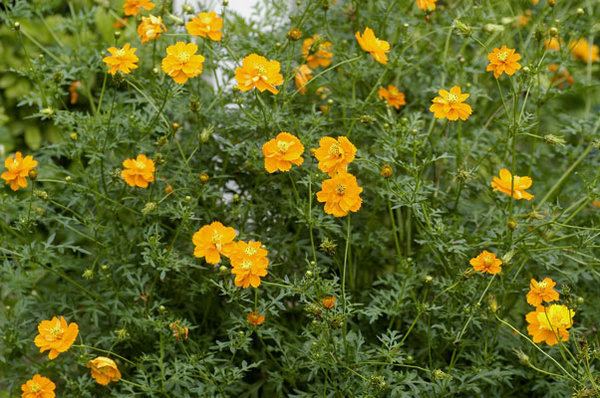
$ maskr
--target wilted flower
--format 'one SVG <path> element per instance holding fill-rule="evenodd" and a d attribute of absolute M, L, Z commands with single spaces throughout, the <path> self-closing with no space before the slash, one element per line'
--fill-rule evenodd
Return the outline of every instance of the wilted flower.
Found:
<path fill-rule="evenodd" d="M 173 336 L 177 341 L 182 340 L 187 340 L 188 338 L 189 332 L 189 328 L 186 326 L 182 325 L 180 321 L 178 320 L 170 323 L 169 326 L 172 332 Z"/>
<path fill-rule="evenodd" d="M 167 53 L 166 57 L 162 59 L 161 66 L 162 70 L 171 77 L 177 84 L 184 84 L 190 78 L 196 77 L 202 73 L 203 69 L 204 56 L 195 54 L 198 49 L 197 44 L 191 43 L 177 42 L 177 43 L 168 47 L 166 51 Z"/>
<path fill-rule="evenodd" d="M 491 184 L 494 191 L 499 191 L 518 200 L 522 199 L 531 200 L 535 197 L 528 192 L 524 191 L 532 186 L 532 179 L 527 176 L 522 177 L 514 175 L 514 178 L 508 169 L 502 168 L 499 173 L 499 177 L 493 177 Z"/>
<path fill-rule="evenodd" d="M 432 100 L 432 104 L 429 109 L 430 111 L 434 113 L 434 117 L 438 119 L 444 119 L 446 118 L 451 121 L 455 121 L 459 119 L 464 120 L 468 119 L 472 112 L 472 108 L 467 104 L 463 102 L 469 97 L 469 93 L 462 93 L 460 86 L 454 86 L 448 91 L 443 89 L 439 90 L 439 95 Z"/>
<path fill-rule="evenodd" d="M 572 327 L 573 323 L 573 317 L 576 313 L 565 305 L 553 304 L 547 307 L 539 306 L 536 310 L 531 312 L 526 315 L 526 321 L 528 322 L 527 331 L 532 336 L 532 340 L 536 343 L 546 342 L 548 345 L 552 346 L 560 342 L 568 341 L 569 337 L 568 329 Z"/>
<path fill-rule="evenodd" d="M 250 54 L 243 59 L 241 67 L 237 67 L 235 71 L 235 76 L 237 83 L 237 87 L 240 91 L 245 92 L 257 87 L 260 92 L 267 90 L 273 94 L 277 94 L 279 92 L 276 86 L 281 85 L 284 79 L 280 72 L 280 64 L 278 61 L 268 60 L 266 58 L 256 54 Z"/>
<path fill-rule="evenodd" d="M 148 158 L 144 154 L 140 154 L 135 158 L 127 159 L 122 162 L 123 168 L 120 175 L 127 184 L 133 187 L 147 188 L 149 183 L 154 181 L 155 166 L 153 160 Z"/>
<path fill-rule="evenodd" d="M 56 385 L 49 379 L 45 377 L 38 374 L 35 374 L 32 378 L 25 383 L 21 385 L 22 394 L 21 397 L 24 398 L 55 398 L 55 391 Z"/>
<path fill-rule="evenodd" d="M 55 359 L 58 355 L 68 350 L 74 342 L 78 334 L 79 330 L 77 323 L 72 323 L 68 324 L 63 316 L 58 317 L 54 316 L 51 320 L 42 320 L 38 325 L 38 330 L 39 334 L 34 338 L 34 343 L 40 350 L 40 352 L 49 351 L 48 358 L 51 360 Z"/>
<path fill-rule="evenodd" d="M 497 258 L 495 254 L 484 250 L 477 257 L 470 259 L 470 263 L 476 271 L 484 273 L 488 273 L 493 275 L 497 274 L 501 271 L 501 267 L 502 261 Z"/>
<path fill-rule="evenodd" d="M 6 170 L 0 176 L 13 191 L 17 191 L 21 188 L 26 188 L 28 184 L 26 179 L 33 170 L 37 167 L 38 163 L 31 155 L 22 156 L 21 152 L 16 152 L 14 156 L 7 157 L 4 162 Z"/>
<path fill-rule="evenodd" d="M 87 365 L 91 370 L 91 375 L 95 380 L 99 384 L 106 386 L 111 382 L 118 382 L 121 378 L 121 374 L 116 364 L 112 359 L 103 356 L 99 356 L 94 359 L 89 361 Z"/>
<path fill-rule="evenodd" d="M 390 51 L 390 44 L 386 41 L 377 38 L 374 33 L 373 30 L 368 27 L 366 27 L 362 35 L 358 32 L 355 33 L 355 36 L 361 48 L 365 51 L 371 54 L 372 57 L 378 62 L 382 64 L 387 64 L 388 59 L 386 53 Z"/>
<path fill-rule="evenodd" d="M 265 143 L 262 148 L 262 152 L 264 157 L 264 166 L 268 173 L 272 173 L 279 171 L 289 171 L 293 165 L 300 166 L 304 160 L 302 156 L 305 148 L 297 137 L 287 132 L 280 132 L 275 138 Z"/>
<path fill-rule="evenodd" d="M 114 47 L 109 47 L 108 52 L 112 55 L 103 58 L 103 62 L 109 67 L 108 74 L 114 75 L 118 72 L 125 74 L 129 74 L 130 72 L 138 67 L 137 63 L 140 59 L 134 54 L 137 50 L 136 48 L 132 48 L 128 42 L 121 49 Z"/>
<path fill-rule="evenodd" d="M 211 40 L 216 41 L 221 41 L 222 35 L 223 19 L 217 15 L 213 10 L 209 12 L 202 12 L 190 20 L 186 25 L 186 29 L 189 34 L 193 36 L 197 36 L 205 38 L 207 37 Z"/>

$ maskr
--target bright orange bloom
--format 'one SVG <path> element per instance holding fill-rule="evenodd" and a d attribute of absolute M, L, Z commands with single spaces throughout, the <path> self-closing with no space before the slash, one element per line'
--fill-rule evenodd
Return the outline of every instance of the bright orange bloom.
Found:
<path fill-rule="evenodd" d="M 256 311 L 251 312 L 247 314 L 247 322 L 253 326 L 259 326 L 263 324 L 265 320 L 265 316 L 261 314 Z"/>
<path fill-rule="evenodd" d="M 318 67 L 327 67 L 331 64 L 333 55 L 331 51 L 332 43 L 328 41 L 323 41 L 319 35 L 315 34 L 310 38 L 304 39 L 302 47 L 302 56 L 305 58 L 309 68 L 314 69 Z"/>
<path fill-rule="evenodd" d="M 81 82 L 77 80 L 72 82 L 69 87 L 70 102 L 71 106 L 77 104 L 79 97 L 79 93 L 78 91 L 81 86 Z"/>
<path fill-rule="evenodd" d="M 485 71 L 492 71 L 495 78 L 499 78 L 503 72 L 511 77 L 515 72 L 521 68 L 521 65 L 517 62 L 522 58 L 519 54 L 515 52 L 515 49 L 508 48 L 505 46 L 493 49 L 488 55 L 489 63 Z"/>
<path fill-rule="evenodd" d="M 472 108 L 464 102 L 469 96 L 469 94 L 461 92 L 461 88 L 458 86 L 454 86 L 448 91 L 443 89 L 439 90 L 439 95 L 432 100 L 432 104 L 429 109 L 430 111 L 434 113 L 434 117 L 438 119 L 442 119 L 446 118 L 451 121 L 455 121 L 459 119 L 463 120 L 467 120 L 472 113 Z"/>
<path fill-rule="evenodd" d="M 7 157 L 4 162 L 6 170 L 0 176 L 1 178 L 5 180 L 5 184 L 10 185 L 10 187 L 14 192 L 22 188 L 26 188 L 28 184 L 26 179 L 31 171 L 39 164 L 31 155 L 28 155 L 23 158 L 21 152 L 16 152 L 14 156 Z"/>
<path fill-rule="evenodd" d="M 163 22 L 162 17 L 150 15 L 149 17 L 142 17 L 142 21 L 139 25 L 137 31 L 139 37 L 142 43 L 158 39 L 162 33 L 167 31 L 167 29 Z"/>
<path fill-rule="evenodd" d="M 108 74 L 114 75 L 118 72 L 125 74 L 129 74 L 130 72 L 138 67 L 137 63 L 140 59 L 134 53 L 138 50 L 132 47 L 127 43 L 120 49 L 111 46 L 107 51 L 112 55 L 103 58 L 103 62 L 109 67 Z"/>
<path fill-rule="evenodd" d="M 393 107 L 399 109 L 406 104 L 405 97 L 404 93 L 400 91 L 396 86 L 392 85 L 388 85 L 387 89 L 381 86 L 378 91 L 379 98 L 386 101 L 388 105 Z"/>
<path fill-rule="evenodd" d="M 470 263 L 476 271 L 484 273 L 488 273 L 493 275 L 497 274 L 501 271 L 501 267 L 502 261 L 497 258 L 495 254 L 484 250 L 477 257 L 470 259 Z"/>
<path fill-rule="evenodd" d="M 568 341 L 569 337 L 568 329 L 572 327 L 573 323 L 573 318 L 576 312 L 563 305 L 553 304 L 547 307 L 539 306 L 536 310 L 531 312 L 526 315 L 526 321 L 528 322 L 527 331 L 532 336 L 532 340 L 536 343 L 546 342 L 548 345 L 552 346 L 560 342 Z"/>
<path fill-rule="evenodd" d="M 254 54 L 250 54 L 243 59 L 241 67 L 237 67 L 235 71 L 235 76 L 237 83 L 237 87 L 240 91 L 245 92 L 257 87 L 260 92 L 267 90 L 273 94 L 277 94 L 279 92 L 275 87 L 282 84 L 284 79 L 280 72 L 280 62 L 273 60 L 268 60 L 264 57 Z"/>
<path fill-rule="evenodd" d="M 269 263 L 267 256 L 268 251 L 261 247 L 261 242 L 251 241 L 248 242 L 240 241 L 235 243 L 230 252 L 230 259 L 232 267 L 232 272 L 235 276 L 234 282 L 236 286 L 244 288 L 251 286 L 255 288 L 259 286 L 261 282 L 260 278 L 266 276 Z"/>
<path fill-rule="evenodd" d="M 530 284 L 530 290 L 527 295 L 527 302 L 531 305 L 535 307 L 539 306 L 544 302 L 550 302 L 555 301 L 559 299 L 559 293 L 553 287 L 557 284 L 550 278 L 545 278 L 539 282 L 534 279 L 531 279 Z"/>
<path fill-rule="evenodd" d="M 111 382 L 118 382 L 121 378 L 121 374 L 116 364 L 112 359 L 103 356 L 99 356 L 94 359 L 89 361 L 87 365 L 91 370 L 91 375 L 95 380 L 99 384 L 106 386 Z"/>
<path fill-rule="evenodd" d="M 425 11 L 432 11 L 436 9 L 436 4 L 437 0 L 416 0 L 416 4 L 419 9 Z"/>
<path fill-rule="evenodd" d="M 339 172 L 338 174 L 329 179 L 323 181 L 321 191 L 317 192 L 317 201 L 325 203 L 324 209 L 326 213 L 338 217 L 346 216 L 349 212 L 356 212 L 360 209 L 362 202 L 360 194 L 363 190 L 358 184 L 357 179 L 351 174 L 344 172 Z"/>
<path fill-rule="evenodd" d="M 334 296 L 327 296 L 323 298 L 322 298 L 321 302 L 324 308 L 328 309 L 332 309 L 336 304 L 336 297 Z"/>
<path fill-rule="evenodd" d="M 134 16 L 138 14 L 142 8 L 146 10 L 152 10 L 155 6 L 155 4 L 148 0 L 125 0 L 124 7 L 123 5 L 124 11 L 125 16 Z"/>
<path fill-rule="evenodd" d="M 219 264 L 222 255 L 228 256 L 228 252 L 233 246 L 233 242 L 236 236 L 236 232 L 234 228 L 224 226 L 221 222 L 215 221 L 208 225 L 205 225 L 193 234 L 192 240 L 195 247 L 194 252 L 194 256 L 200 258 L 204 257 L 207 263 L 212 264 Z"/>
<path fill-rule="evenodd" d="M 312 71 L 305 63 L 296 69 L 296 72 L 294 77 L 295 83 L 297 89 L 300 94 L 306 94 L 306 84 L 313 78 Z"/>
<path fill-rule="evenodd" d="M 67 351 L 74 342 L 78 335 L 79 329 L 77 323 L 72 323 L 68 324 L 63 316 L 59 318 L 55 316 L 50 320 L 42 320 L 38 325 L 38 330 L 39 334 L 34 338 L 34 343 L 40 350 L 42 352 L 49 350 L 48 358 L 51 360 L 55 359 L 59 354 Z"/>
<path fill-rule="evenodd" d="M 56 387 L 54 383 L 49 379 L 38 374 L 36 374 L 24 384 L 21 385 L 22 394 L 21 398 L 55 398 L 55 393 L 54 391 Z"/>
<path fill-rule="evenodd" d="M 600 50 L 598 46 L 590 43 L 584 38 L 579 39 L 568 44 L 572 54 L 575 58 L 587 63 L 588 62 L 598 62 L 600 59 Z"/>
<path fill-rule="evenodd" d="M 559 51 L 560 49 L 560 43 L 559 39 L 555 37 L 552 37 L 544 41 L 544 45 L 547 50 L 552 51 Z"/>
<path fill-rule="evenodd" d="M 190 78 L 196 77 L 202 73 L 203 69 L 203 63 L 205 59 L 202 55 L 195 55 L 198 48 L 196 44 L 192 43 L 177 42 L 177 43 L 166 48 L 167 54 L 160 64 L 163 71 L 173 78 L 176 83 L 183 84 Z"/>
<path fill-rule="evenodd" d="M 207 37 L 211 40 L 216 41 L 221 41 L 222 35 L 223 19 L 217 15 L 213 10 L 209 12 L 202 12 L 190 20 L 186 25 L 186 29 L 189 34 L 193 36 L 197 36 L 205 38 Z"/>
<path fill-rule="evenodd" d="M 287 132 L 280 132 L 275 138 L 265 143 L 262 148 L 262 152 L 264 156 L 264 166 L 268 173 L 272 173 L 279 171 L 289 171 L 293 165 L 300 166 L 304 160 L 302 156 L 304 151 L 304 147 L 299 139 L 295 136 Z"/>
<path fill-rule="evenodd" d="M 346 136 L 341 136 L 336 139 L 329 137 L 324 137 L 320 139 L 318 148 L 313 152 L 318 161 L 318 168 L 332 177 L 339 172 L 345 172 L 349 163 L 353 162 L 357 149 Z"/>
<path fill-rule="evenodd" d="M 372 29 L 366 27 L 361 37 L 360 31 L 354 34 L 361 48 L 365 51 L 371 54 L 372 57 L 378 62 L 382 64 L 387 64 L 388 59 L 386 53 L 390 51 L 390 44 L 386 41 L 378 39 L 375 35 Z"/>
<path fill-rule="evenodd" d="M 122 179 L 129 185 L 133 187 L 147 188 L 149 183 L 154 181 L 155 166 L 153 160 L 148 158 L 143 154 L 139 154 L 137 158 L 125 159 L 122 164 L 124 168 L 121 172 Z"/>
<path fill-rule="evenodd" d="M 502 168 L 499 173 L 499 177 L 493 177 L 491 185 L 494 191 L 499 191 L 518 200 L 522 199 L 531 200 L 535 197 L 528 192 L 524 191 L 532 186 L 532 179 L 526 176 L 524 177 L 514 176 L 514 178 L 508 169 Z"/>

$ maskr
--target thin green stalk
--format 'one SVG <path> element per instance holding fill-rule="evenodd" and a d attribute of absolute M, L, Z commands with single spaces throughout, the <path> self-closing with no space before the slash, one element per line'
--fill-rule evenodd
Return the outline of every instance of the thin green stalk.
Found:
<path fill-rule="evenodd" d="M 346 274 L 347 268 L 348 256 L 350 245 L 351 221 L 350 223 L 351 218 L 348 214 L 347 219 L 346 243 L 345 247 L 343 263 L 342 278 L 341 286 L 342 292 L 342 304 L 344 317 L 343 332 L 343 336 L 345 351 L 347 354 L 347 310 L 346 287 Z"/>

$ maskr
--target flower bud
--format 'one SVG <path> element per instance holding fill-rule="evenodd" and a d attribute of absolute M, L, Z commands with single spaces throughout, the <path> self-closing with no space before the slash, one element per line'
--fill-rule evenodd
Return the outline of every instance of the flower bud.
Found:
<path fill-rule="evenodd" d="M 200 181 L 202 184 L 206 184 L 209 180 L 210 177 L 209 176 L 207 173 L 201 173 L 199 176 Z"/>
<path fill-rule="evenodd" d="M 219 268 L 219 272 L 222 274 L 228 274 L 228 269 L 225 265 L 221 265 Z"/>
<path fill-rule="evenodd" d="M 72 132 L 70 135 L 71 140 L 76 141 L 77 141 L 78 137 L 78 134 L 76 132 Z"/>
<path fill-rule="evenodd" d="M 119 31 L 115 31 L 113 34 L 113 35 L 115 39 L 119 39 L 121 35 L 121 32 Z"/>
<path fill-rule="evenodd" d="M 563 138 L 559 136 L 557 136 L 550 134 L 548 134 L 544 136 L 544 140 L 548 143 L 554 145 L 563 146 L 566 144 L 566 140 Z"/>
<path fill-rule="evenodd" d="M 182 8 L 183 11 L 187 14 L 194 14 L 194 9 L 188 4 L 184 4 Z"/>
<path fill-rule="evenodd" d="M 142 214 L 145 215 L 146 215 L 153 212 L 157 208 L 157 204 L 154 202 L 150 202 L 146 203 L 142 210 Z"/>
<path fill-rule="evenodd" d="M 82 275 L 83 278 L 88 280 L 93 279 L 94 275 L 94 273 L 93 269 L 89 268 L 85 270 Z"/>
<path fill-rule="evenodd" d="M 292 28 L 287 34 L 288 39 L 294 41 L 300 40 L 302 37 L 302 32 L 300 29 L 296 28 Z"/>
<path fill-rule="evenodd" d="M 29 171 L 28 175 L 31 180 L 36 180 L 38 175 L 38 173 L 37 169 L 33 169 Z"/>
<path fill-rule="evenodd" d="M 168 185 L 164 188 L 164 192 L 167 194 L 171 194 L 173 192 L 173 188 L 170 184 L 166 184 Z"/>
<path fill-rule="evenodd" d="M 550 7 L 554 7 L 556 5 L 557 1 L 555 0 L 548 0 L 548 4 Z"/>
<path fill-rule="evenodd" d="M 70 182 L 72 179 L 72 177 L 70 176 L 66 176 L 65 179 L 66 182 Z"/>
<path fill-rule="evenodd" d="M 13 26 L 14 26 L 14 28 L 16 31 L 20 31 L 21 25 L 19 22 L 15 22 Z"/>
<path fill-rule="evenodd" d="M 386 164 L 382 166 L 380 170 L 380 175 L 385 178 L 388 178 L 392 176 L 393 175 L 393 171 L 392 167 L 388 164 Z"/>
<path fill-rule="evenodd" d="M 557 37 L 558 35 L 558 29 L 555 27 L 551 27 L 548 32 L 551 37 Z"/>
<path fill-rule="evenodd" d="M 510 219 L 507 223 L 507 227 L 512 230 L 515 230 L 517 228 L 518 224 L 514 219 Z"/>
<path fill-rule="evenodd" d="M 576 14 L 579 16 L 581 16 L 585 14 L 585 10 L 583 8 L 579 8 L 576 10 Z"/>
<path fill-rule="evenodd" d="M 471 27 L 467 25 L 458 19 L 454 21 L 454 27 L 461 33 L 468 36 L 469 35 L 472 33 Z"/>
<path fill-rule="evenodd" d="M 34 190 L 34 195 L 39 198 L 43 200 L 47 200 L 48 198 L 49 197 L 47 192 L 42 190 Z"/>

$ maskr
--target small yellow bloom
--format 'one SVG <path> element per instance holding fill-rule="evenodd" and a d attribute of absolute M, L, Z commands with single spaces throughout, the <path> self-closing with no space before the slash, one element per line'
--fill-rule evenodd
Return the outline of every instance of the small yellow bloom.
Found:
<path fill-rule="evenodd" d="M 21 188 L 26 188 L 28 185 L 26 177 L 28 177 L 30 172 L 37 168 L 38 162 L 30 155 L 23 157 L 21 152 L 16 152 L 14 156 L 10 156 L 5 159 L 5 166 L 6 170 L 0 176 L 13 191 L 17 191 Z"/>
<path fill-rule="evenodd" d="M 138 50 L 132 47 L 127 43 L 122 48 L 110 47 L 107 51 L 112 55 L 103 58 L 103 62 L 109 67 L 108 73 L 114 75 L 118 72 L 125 74 L 129 74 L 130 72 L 138 67 L 137 63 L 140 59 L 134 53 Z"/>
<path fill-rule="evenodd" d="M 305 58 L 309 68 L 314 69 L 318 67 L 327 67 L 331 64 L 333 55 L 331 51 L 333 44 L 328 41 L 323 41 L 319 35 L 314 35 L 310 38 L 308 38 L 303 41 L 302 50 L 303 57 Z"/>
<path fill-rule="evenodd" d="M 357 212 L 360 208 L 362 204 L 362 200 L 360 196 L 363 190 L 358 184 L 356 177 L 346 172 L 340 172 L 331 178 L 323 181 L 321 191 L 317 192 L 317 200 L 325 204 L 324 209 L 326 213 L 338 217 L 344 217 L 350 212 Z"/>
<path fill-rule="evenodd" d="M 550 302 L 554 301 L 559 300 L 559 294 L 554 288 L 557 284 L 550 278 L 545 278 L 539 282 L 534 279 L 531 279 L 530 284 L 530 290 L 526 296 L 528 304 L 536 307 L 540 306 L 543 302 Z"/>
<path fill-rule="evenodd" d="M 386 101 L 388 105 L 394 107 L 395 109 L 399 109 L 406 104 L 405 97 L 404 93 L 400 91 L 396 86 L 392 85 L 388 85 L 387 89 L 381 86 L 378 91 L 379 98 Z"/>
<path fill-rule="evenodd" d="M 261 242 L 253 241 L 246 242 L 240 241 L 235 243 L 230 251 L 230 260 L 232 267 L 232 272 L 235 276 L 234 283 L 237 287 L 247 288 L 251 286 L 255 288 L 261 285 L 261 277 L 268 275 L 268 270 L 269 261 L 267 257 L 268 251 L 262 247 Z"/>
<path fill-rule="evenodd" d="M 377 38 L 374 33 L 373 30 L 368 27 L 366 27 L 362 35 L 358 32 L 355 33 L 355 36 L 361 48 L 365 51 L 371 54 L 372 57 L 378 62 L 382 64 L 387 64 L 388 59 L 387 54 L 390 50 L 390 44 L 386 41 Z"/>
<path fill-rule="evenodd" d="M 262 148 L 262 152 L 264 157 L 264 166 L 267 172 L 272 173 L 279 171 L 285 172 L 290 170 L 293 165 L 300 166 L 304 160 L 302 156 L 304 151 L 304 147 L 299 139 L 295 136 L 287 132 L 280 132 L 275 138 L 265 143 Z"/>
<path fill-rule="evenodd" d="M 448 91 L 443 89 L 439 90 L 439 95 L 432 100 L 432 104 L 429 109 L 430 111 L 434 113 L 434 117 L 438 119 L 442 119 L 446 118 L 451 121 L 455 121 L 459 119 L 463 120 L 467 120 L 472 113 L 472 108 L 467 104 L 463 102 L 469 97 L 469 93 L 462 93 L 460 86 L 454 86 Z"/>
<path fill-rule="evenodd" d="M 598 46 L 590 43 L 584 38 L 581 38 L 575 41 L 574 41 L 569 44 L 570 51 L 575 58 L 584 62 L 598 62 L 600 59 L 600 50 Z"/>
<path fill-rule="evenodd" d="M 294 77 L 295 83 L 297 89 L 300 94 L 306 94 L 306 84 L 313 78 L 312 71 L 305 63 L 296 69 L 296 72 Z"/>
<path fill-rule="evenodd" d="M 161 34 L 167 30 L 165 26 L 161 17 L 157 16 L 150 15 L 149 17 L 142 17 L 142 21 L 139 25 L 137 31 L 138 35 L 140 39 L 143 44 L 149 41 L 155 40 L 159 38 Z"/>
<path fill-rule="evenodd" d="M 173 78 L 176 83 L 181 84 L 186 83 L 189 78 L 195 77 L 201 74 L 203 70 L 203 63 L 205 59 L 202 55 L 195 55 L 198 48 L 196 44 L 192 43 L 177 42 L 177 43 L 166 48 L 167 56 L 161 61 L 161 67 L 164 72 Z"/>
<path fill-rule="evenodd" d="M 91 370 L 91 375 L 97 383 L 105 386 L 112 382 L 118 382 L 121 378 L 121 374 L 116 364 L 112 359 L 103 356 L 99 356 L 94 359 L 89 361 L 87 365 Z"/>
<path fill-rule="evenodd" d="M 268 60 L 264 57 L 254 54 L 250 54 L 243 59 L 241 67 L 237 67 L 235 71 L 235 76 L 237 83 L 237 87 L 240 91 L 245 92 L 255 88 L 262 92 L 266 90 L 274 94 L 280 92 L 275 87 L 282 84 L 284 79 L 280 72 L 280 62 L 273 60 Z"/>
<path fill-rule="evenodd" d="M 224 226 L 221 222 L 215 221 L 208 225 L 205 225 L 193 234 L 192 240 L 195 247 L 194 252 L 194 256 L 200 258 L 204 257 L 206 262 L 210 264 L 218 264 L 221 259 L 221 255 L 228 256 L 229 251 L 233 246 L 233 242 L 237 234 L 234 228 Z"/>
<path fill-rule="evenodd" d="M 202 12 L 190 20 L 186 25 L 186 29 L 189 34 L 193 36 L 197 36 L 205 38 L 207 37 L 211 40 L 216 41 L 221 41 L 222 35 L 223 19 L 217 15 L 213 10 L 209 12 Z"/>
<path fill-rule="evenodd" d="M 524 199 L 527 200 L 531 200 L 535 197 L 528 192 L 524 191 L 532 186 L 532 179 L 527 176 L 522 177 L 518 176 L 513 177 L 509 170 L 502 168 L 499 173 L 499 177 L 493 177 L 491 184 L 494 191 L 499 191 L 518 200 Z"/>
<path fill-rule="evenodd" d="M 149 10 L 147 11 L 152 10 L 156 5 L 149 0 L 125 0 L 123 7 L 125 16 L 133 16 L 137 15 L 141 9 Z"/>
<path fill-rule="evenodd" d="M 473 267 L 475 271 L 492 274 L 498 274 L 501 270 L 502 261 L 496 257 L 494 253 L 484 250 L 476 257 L 470 259 L 470 263 Z"/>
<path fill-rule="evenodd" d="M 45 377 L 38 374 L 35 374 L 32 378 L 22 385 L 21 386 L 22 393 L 21 398 L 55 398 L 55 392 L 56 385 L 49 379 Z"/>
<path fill-rule="evenodd" d="M 436 9 L 436 2 L 439 0 L 416 0 L 416 4 L 419 9 L 425 11 L 432 11 Z"/>
<path fill-rule="evenodd" d="M 78 326 L 75 322 L 68 324 L 63 316 L 59 318 L 55 316 L 50 320 L 42 320 L 38 325 L 38 330 L 39 334 L 34 338 L 34 343 L 40 350 L 40 352 L 49 351 L 48 358 L 51 360 L 55 359 L 58 355 L 68 350 L 74 342 L 78 334 L 79 330 Z"/>
<path fill-rule="evenodd" d="M 133 187 L 147 188 L 149 183 L 154 181 L 155 164 L 153 160 L 148 158 L 143 154 L 140 154 L 135 158 L 127 159 L 122 162 L 123 168 L 121 172 L 122 179 L 129 185 Z"/>
<path fill-rule="evenodd" d="M 318 161 L 318 168 L 332 177 L 336 175 L 339 172 L 346 172 L 348 164 L 354 160 L 357 151 L 356 147 L 352 144 L 348 138 L 344 136 L 341 136 L 336 139 L 331 137 L 322 137 L 319 142 L 319 147 L 314 150 L 314 154 Z"/>
<path fill-rule="evenodd" d="M 563 342 L 568 341 L 569 337 L 568 329 L 572 327 L 573 323 L 573 318 L 576 312 L 563 305 L 553 304 L 547 307 L 539 306 L 536 310 L 531 312 L 526 315 L 526 321 L 528 322 L 527 331 L 532 337 L 534 343 L 546 342 L 550 346 L 556 345 L 559 341 Z"/>
<path fill-rule="evenodd" d="M 556 37 L 552 37 L 544 41 L 544 45 L 547 50 L 552 51 L 559 51 L 560 49 L 560 42 L 558 38 Z"/>
<path fill-rule="evenodd" d="M 522 57 L 513 49 L 503 46 L 502 47 L 493 49 L 488 55 L 489 64 L 485 70 L 493 72 L 496 79 L 500 77 L 502 73 L 512 76 L 515 72 L 521 68 L 521 66 L 518 62 Z"/>

